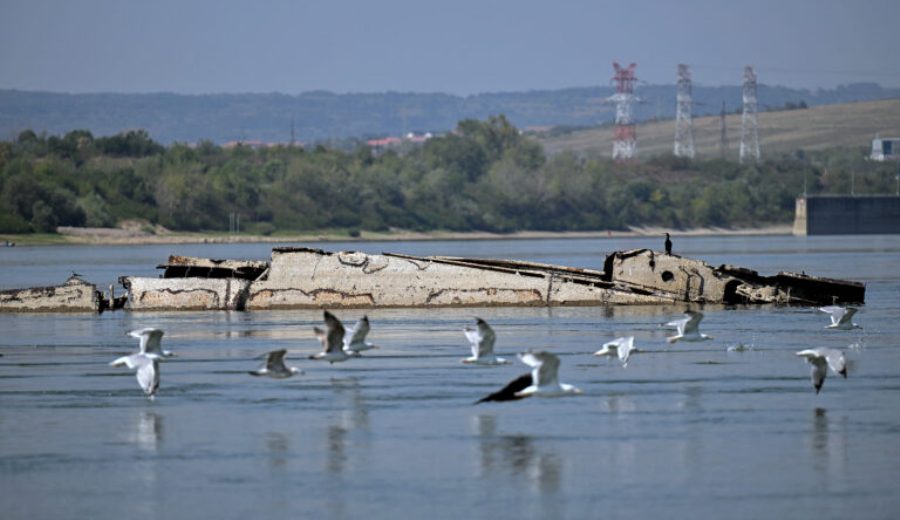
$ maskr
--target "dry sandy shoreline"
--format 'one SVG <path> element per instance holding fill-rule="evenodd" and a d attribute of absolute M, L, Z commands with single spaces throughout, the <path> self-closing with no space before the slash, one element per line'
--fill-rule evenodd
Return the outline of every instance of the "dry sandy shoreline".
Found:
<path fill-rule="evenodd" d="M 561 232 L 525 231 L 503 234 L 484 232 L 454 232 L 438 231 L 425 233 L 401 230 L 381 233 L 363 231 L 358 238 L 336 233 L 303 233 L 270 236 L 242 234 L 232 235 L 217 233 L 180 233 L 170 232 L 154 233 L 138 232 L 115 228 L 61 228 L 59 240 L 28 240 L 32 235 L 18 235 L 0 236 L 0 239 L 9 240 L 19 245 L 45 244 L 72 245 L 94 244 L 111 245 L 210 243 L 280 243 L 303 242 L 341 242 L 463 240 L 495 240 L 583 238 L 611 238 L 653 236 L 661 236 L 667 231 L 674 236 L 728 236 L 789 235 L 793 231 L 790 224 L 750 228 L 733 229 L 725 228 L 705 228 L 678 230 L 656 227 L 632 228 L 626 231 L 581 231 Z"/>

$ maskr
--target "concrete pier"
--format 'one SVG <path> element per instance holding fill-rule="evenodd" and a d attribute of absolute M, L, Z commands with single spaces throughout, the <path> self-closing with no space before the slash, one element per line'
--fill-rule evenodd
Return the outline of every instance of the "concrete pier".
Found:
<path fill-rule="evenodd" d="M 796 198 L 793 235 L 889 234 L 900 234 L 900 197 L 891 195 L 875 195 L 837 196 L 817 195 Z"/>

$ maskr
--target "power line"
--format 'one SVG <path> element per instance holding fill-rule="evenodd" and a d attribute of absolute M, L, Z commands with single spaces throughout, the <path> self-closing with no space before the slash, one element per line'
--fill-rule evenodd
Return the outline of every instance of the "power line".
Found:
<path fill-rule="evenodd" d="M 808 69 L 788 67 L 761 67 L 755 64 L 753 69 L 766 73 L 776 72 L 779 73 L 786 73 L 794 75 L 804 75 L 827 74 L 836 75 L 859 76 L 894 78 L 900 79 L 900 72 L 895 73 L 882 71 L 879 72 L 854 70 L 846 69 L 842 70 L 832 69 Z M 692 68 L 697 69 L 728 70 L 734 70 L 735 66 L 721 65 L 708 65 L 691 63 Z"/>

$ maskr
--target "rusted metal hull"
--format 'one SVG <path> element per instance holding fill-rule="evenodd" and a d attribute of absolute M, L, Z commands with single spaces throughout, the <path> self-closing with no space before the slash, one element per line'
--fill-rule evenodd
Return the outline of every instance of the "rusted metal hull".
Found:
<path fill-rule="evenodd" d="M 478 261 L 446 257 L 416 257 L 390 254 L 372 255 L 355 252 L 332 253 L 308 248 L 276 248 L 271 263 L 258 279 L 230 286 L 221 279 L 193 277 L 185 278 L 155 278 L 125 277 L 121 280 L 129 292 L 128 310 L 216 309 L 229 310 L 255 310 L 309 308 L 494 306 L 600 305 L 613 304 L 650 304 L 673 303 L 672 297 L 621 287 L 603 280 L 600 272 L 529 263 Z M 176 262 L 162 267 L 183 270 L 193 262 L 201 265 L 204 260 L 179 257 Z"/>
<path fill-rule="evenodd" d="M 823 305 L 827 304 L 860 303 L 864 301 L 865 285 L 857 282 L 830 279 L 794 273 L 779 273 L 774 276 L 761 276 L 754 270 L 726 265 L 715 268 L 700 260 L 665 254 L 646 249 L 612 253 L 605 262 L 605 272 L 609 273 L 610 280 L 662 294 L 666 294 L 679 301 L 703 303 L 723 303 Z"/>
<path fill-rule="evenodd" d="M 169 278 L 165 279 L 142 277 L 125 277 L 121 280 L 129 295 L 125 308 L 131 310 L 243 310 L 247 291 L 251 282 L 245 280 L 237 279 L 183 278 Z"/>
<path fill-rule="evenodd" d="M 644 249 L 612 253 L 606 258 L 603 271 L 520 261 L 450 257 L 419 257 L 387 253 L 331 252 L 306 248 L 275 248 L 270 261 L 215 260 L 172 255 L 162 267 L 163 278 L 123 277 L 119 279 L 127 291 L 126 309 L 134 311 L 187 310 L 255 310 L 309 308 L 491 306 L 531 306 L 665 304 L 680 302 L 731 304 L 793 304 L 810 305 L 864 302 L 865 286 L 859 283 L 791 273 L 763 276 L 746 268 L 727 266 L 715 268 L 702 261 Z M 28 310 L 102 310 L 103 298 L 92 286 L 79 280 L 71 280 L 63 287 L 0 292 L 0 309 L 9 311 Z"/>
<path fill-rule="evenodd" d="M 267 280 L 255 282 L 251 285 L 247 302 L 247 310 L 261 309 L 317 307 L 409 307 L 590 305 L 636 303 L 664 303 L 673 301 L 667 297 L 622 290 L 602 280 L 599 273 L 592 276 L 540 271 L 534 264 L 517 268 L 472 264 L 462 260 L 443 257 L 416 257 L 401 255 L 369 255 L 361 253 L 327 253 L 316 249 L 275 249 Z"/>

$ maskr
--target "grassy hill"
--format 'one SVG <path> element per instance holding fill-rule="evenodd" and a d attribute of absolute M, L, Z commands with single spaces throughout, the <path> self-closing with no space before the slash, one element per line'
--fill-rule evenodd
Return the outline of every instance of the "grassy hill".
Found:
<path fill-rule="evenodd" d="M 806 109 L 765 112 L 758 113 L 760 149 L 762 155 L 803 150 L 814 150 L 832 147 L 870 147 L 872 139 L 878 134 L 884 137 L 900 137 L 900 99 L 883 100 L 819 106 Z M 575 131 L 554 137 L 538 136 L 548 154 L 554 155 L 566 150 L 590 156 L 610 157 L 612 152 L 613 132 L 612 125 Z M 671 153 L 673 148 L 675 125 L 674 119 L 637 125 L 638 157 L 644 157 Z M 719 155 L 720 118 L 715 115 L 693 119 L 693 135 L 697 156 L 714 157 Z M 726 129 L 729 146 L 727 154 L 729 158 L 737 158 L 741 139 L 741 114 L 728 114 L 726 118 Z"/>

